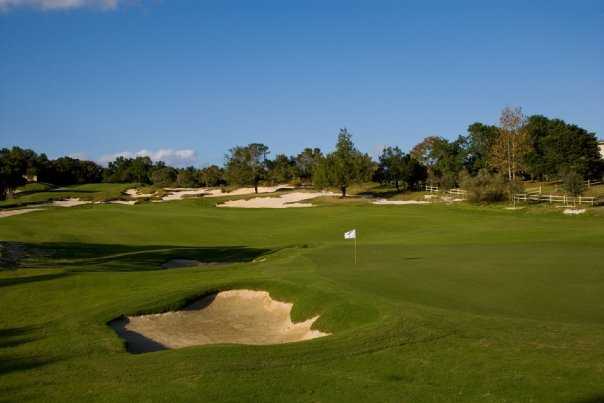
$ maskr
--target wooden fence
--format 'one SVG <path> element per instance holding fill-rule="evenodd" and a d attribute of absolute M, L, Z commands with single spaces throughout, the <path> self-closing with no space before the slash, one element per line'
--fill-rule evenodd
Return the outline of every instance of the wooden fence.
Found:
<path fill-rule="evenodd" d="M 602 202 L 601 198 L 580 196 L 576 197 L 563 195 L 557 195 L 547 194 L 547 195 L 535 193 L 526 193 L 518 194 L 514 195 L 514 200 L 524 202 L 547 202 L 553 204 L 562 204 L 565 206 L 569 206 L 579 204 L 579 205 L 586 204 L 594 206 Z"/>
<path fill-rule="evenodd" d="M 438 186 L 425 185 L 425 190 L 429 192 L 438 192 L 439 190 Z"/>

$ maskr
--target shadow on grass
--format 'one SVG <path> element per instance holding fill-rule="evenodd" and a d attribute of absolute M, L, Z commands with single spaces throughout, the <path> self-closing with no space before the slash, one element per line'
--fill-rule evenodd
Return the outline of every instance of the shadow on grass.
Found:
<path fill-rule="evenodd" d="M 126 271 L 159 270 L 164 263 L 177 259 L 197 261 L 201 265 L 229 264 L 250 262 L 259 257 L 274 252 L 270 249 L 262 248 L 251 248 L 243 246 L 232 246 L 190 247 L 157 245 L 151 246 L 138 246 L 103 244 L 65 243 L 38 243 L 36 244 L 20 244 L 27 251 L 32 251 L 32 253 L 26 253 L 19 263 L 21 267 L 37 268 L 48 267 L 57 267 L 73 271 Z"/>
<path fill-rule="evenodd" d="M 8 278 L 4 278 L 0 279 L 0 287 L 4 287 L 9 286 L 34 282 L 51 280 L 60 278 L 64 277 L 68 275 L 68 273 L 62 272 L 63 273 L 58 273 L 37 275 L 19 276 Z"/>
<path fill-rule="evenodd" d="M 38 357 L 30 357 L 14 354 L 4 354 L 0 360 L 0 376 L 13 372 L 26 371 L 51 363 L 54 360 L 45 359 Z M 25 326 L 23 327 L 4 328 L 0 329 L 0 349 L 9 348 L 13 348 L 33 341 L 40 338 L 33 332 L 39 327 L 33 326 Z"/>
<path fill-rule="evenodd" d="M 595 395 L 577 400 L 576 400 L 571 403 L 604 403 L 604 392 L 601 394 Z"/>

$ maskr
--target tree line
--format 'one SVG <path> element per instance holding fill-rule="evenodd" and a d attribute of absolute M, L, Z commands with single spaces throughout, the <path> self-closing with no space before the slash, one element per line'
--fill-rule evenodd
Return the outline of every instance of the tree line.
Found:
<path fill-rule="evenodd" d="M 524 179 L 549 180 L 572 176 L 577 180 L 602 178 L 604 163 L 600 156 L 596 135 L 576 125 L 538 115 L 526 117 L 520 108 L 507 108 L 503 109 L 498 125 L 488 125 L 478 122 L 471 124 L 466 133 L 452 140 L 437 136 L 428 136 L 406 153 L 396 146 L 385 146 L 377 161 L 356 148 L 347 129 L 340 129 L 334 151 L 325 154 L 318 148 L 306 148 L 297 155 L 276 154 L 271 160 L 269 147 L 260 143 L 237 146 L 227 152 L 223 166 L 175 168 L 145 156 L 133 158 L 118 157 L 105 168 L 94 162 L 68 157 L 49 159 L 46 155 L 17 147 L 0 149 L 0 199 L 4 199 L 33 176 L 40 182 L 63 185 L 97 182 L 134 182 L 159 186 L 197 187 L 202 186 L 212 187 L 228 185 L 253 186 L 257 190 L 259 184 L 291 183 L 300 185 L 309 184 L 319 189 L 337 187 L 344 197 L 350 184 L 369 181 L 390 185 L 401 191 L 428 183 L 447 189 L 459 186 L 499 189 L 494 193 L 502 193 Z"/>

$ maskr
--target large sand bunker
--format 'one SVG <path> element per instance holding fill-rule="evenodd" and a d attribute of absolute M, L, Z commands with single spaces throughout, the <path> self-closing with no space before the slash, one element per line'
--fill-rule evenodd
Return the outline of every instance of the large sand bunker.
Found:
<path fill-rule="evenodd" d="M 111 321 L 110 325 L 127 343 L 128 352 L 140 353 L 198 345 L 230 343 L 252 345 L 263 345 L 287 343 L 308 340 L 329 335 L 320 331 L 310 329 L 319 316 L 318 315 L 303 322 L 293 323 L 290 316 L 293 304 L 273 300 L 268 292 L 249 290 L 231 290 L 210 295 L 203 298 L 179 311 L 122 318 Z"/>
<path fill-rule="evenodd" d="M 289 208 L 312 207 L 312 203 L 298 203 L 301 201 L 323 196 L 336 196 L 337 194 L 329 192 L 293 192 L 284 194 L 278 197 L 258 197 L 250 199 L 243 199 L 227 201 L 217 206 L 220 207 L 228 207 L 251 208 Z"/>

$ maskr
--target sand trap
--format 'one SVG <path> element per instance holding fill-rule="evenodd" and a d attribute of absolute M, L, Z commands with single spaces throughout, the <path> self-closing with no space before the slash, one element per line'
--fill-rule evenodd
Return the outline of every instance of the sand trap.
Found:
<path fill-rule="evenodd" d="M 379 205 L 403 205 L 424 204 L 431 204 L 430 202 L 426 201 L 409 200 L 405 201 L 400 201 L 396 200 L 396 201 L 381 199 L 376 201 L 372 202 L 372 204 Z"/>
<path fill-rule="evenodd" d="M 129 205 L 133 205 L 137 203 L 137 201 L 135 200 L 128 200 L 130 201 L 122 200 L 112 200 L 105 203 L 110 204 L 114 204 Z"/>
<path fill-rule="evenodd" d="M 149 198 L 154 196 L 155 195 L 150 193 L 144 194 L 139 194 L 137 189 L 129 189 L 125 191 L 126 192 L 124 193 L 133 198 Z"/>
<path fill-rule="evenodd" d="M 256 208 L 295 208 L 312 207 L 312 203 L 297 203 L 301 201 L 323 196 L 337 196 L 337 193 L 327 192 L 294 192 L 284 194 L 278 197 L 260 197 L 244 200 L 245 199 L 227 201 L 217 206 L 218 207 Z"/>
<path fill-rule="evenodd" d="M 27 209 L 6 210 L 0 210 L 0 218 L 8 217 L 18 215 L 29 213 L 31 213 L 30 212 L 41 211 L 45 209 L 37 208 L 25 208 Z"/>
<path fill-rule="evenodd" d="M 209 192 L 207 188 L 201 188 L 185 190 L 169 190 L 170 188 L 165 189 L 172 192 L 162 197 L 161 200 L 166 201 L 181 200 L 186 197 L 205 195 Z"/>
<path fill-rule="evenodd" d="M 85 201 L 81 200 L 78 198 L 67 198 L 69 199 L 61 200 L 56 200 L 49 204 L 49 205 L 59 207 L 71 207 L 93 203 L 90 201 Z"/>
<path fill-rule="evenodd" d="M 308 340 L 329 335 L 320 331 L 310 329 L 319 316 L 297 323 L 291 321 L 292 304 L 273 300 L 268 292 L 248 290 L 230 290 L 207 296 L 179 311 L 121 318 L 112 321 L 108 324 L 127 342 L 128 352 L 139 353 L 199 345 L 229 343 L 252 345 L 263 345 L 287 343 Z"/>
<path fill-rule="evenodd" d="M 582 214 L 586 212 L 586 209 L 572 209 L 568 208 L 564 210 L 563 213 L 567 215 L 577 215 Z"/>
<path fill-rule="evenodd" d="M 524 209 L 524 207 L 505 207 L 506 210 L 519 210 Z"/>

